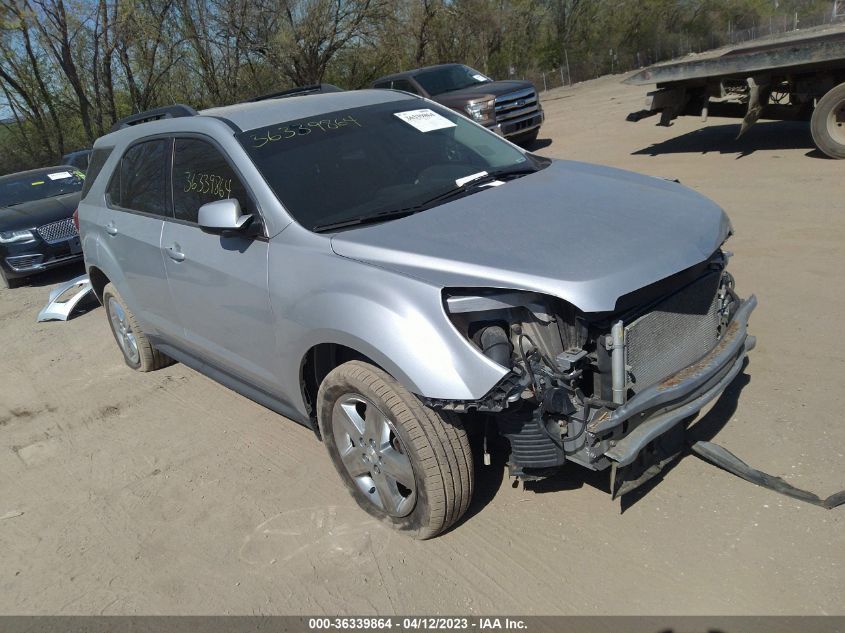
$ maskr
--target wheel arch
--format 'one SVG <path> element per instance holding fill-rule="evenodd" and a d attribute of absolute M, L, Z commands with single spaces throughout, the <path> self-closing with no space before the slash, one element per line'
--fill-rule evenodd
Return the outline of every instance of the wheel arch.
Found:
<path fill-rule="evenodd" d="M 332 342 L 324 342 L 312 346 L 304 355 L 300 364 L 300 385 L 301 393 L 306 412 L 313 422 L 313 429 L 321 440 L 317 422 L 316 405 L 318 389 L 325 378 L 332 370 L 341 365 L 352 360 L 359 360 L 375 366 L 389 374 L 391 373 L 366 354 L 349 346 Z"/>
<path fill-rule="evenodd" d="M 108 277 L 101 269 L 96 266 L 89 266 L 88 275 L 94 292 L 101 305 L 103 302 L 103 293 L 105 286 L 111 281 Z"/>

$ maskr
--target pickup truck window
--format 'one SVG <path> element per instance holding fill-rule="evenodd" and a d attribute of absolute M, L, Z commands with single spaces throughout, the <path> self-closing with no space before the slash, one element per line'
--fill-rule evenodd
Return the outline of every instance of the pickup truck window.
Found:
<path fill-rule="evenodd" d="M 188 138 L 177 138 L 175 142 L 172 178 L 174 213 L 176 219 L 197 223 L 199 206 L 220 199 L 234 198 L 238 200 L 244 213 L 251 213 L 251 202 L 245 188 L 224 156 L 210 143 L 198 139 Z"/>
<path fill-rule="evenodd" d="M 399 79 L 392 82 L 392 89 L 400 90 L 414 94 L 420 94 L 416 88 L 410 81 L 403 79 Z"/>
<path fill-rule="evenodd" d="M 168 151 L 170 141 L 163 138 L 136 144 L 129 148 L 121 159 L 120 165 L 115 171 L 107 191 L 107 200 L 109 204 L 127 209 L 160 216 L 168 216 L 166 201 L 166 166 L 169 161 Z"/>
<path fill-rule="evenodd" d="M 391 212 L 422 204 L 456 187 L 456 181 L 477 173 L 516 169 L 522 172 L 538 168 L 534 161 L 512 145 L 450 110 L 419 99 L 409 99 L 350 109 L 247 131 L 237 137 L 280 200 L 299 223 L 309 229 L 355 217 Z M 427 115 L 440 121 L 438 129 L 428 129 L 413 117 Z"/>
<path fill-rule="evenodd" d="M 414 79 L 427 91 L 429 95 L 434 96 L 447 92 L 463 89 L 483 83 L 493 81 L 481 73 L 469 67 L 462 65 L 453 65 L 433 69 L 420 72 L 414 75 Z"/>

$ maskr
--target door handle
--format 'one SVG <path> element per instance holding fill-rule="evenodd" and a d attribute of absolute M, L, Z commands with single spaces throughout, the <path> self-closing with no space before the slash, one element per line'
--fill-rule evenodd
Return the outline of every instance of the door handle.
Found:
<path fill-rule="evenodd" d="M 168 256 L 175 261 L 180 262 L 186 259 L 185 254 L 181 252 L 180 247 L 177 242 L 171 245 L 166 247 L 166 251 Z"/>
<path fill-rule="evenodd" d="M 106 232 L 110 235 L 115 236 L 118 232 L 117 228 L 113 221 L 110 221 L 105 227 Z"/>

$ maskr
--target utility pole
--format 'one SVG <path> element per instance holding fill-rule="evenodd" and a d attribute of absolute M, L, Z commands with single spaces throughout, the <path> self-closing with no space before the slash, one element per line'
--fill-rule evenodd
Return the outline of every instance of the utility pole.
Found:
<path fill-rule="evenodd" d="M 564 49 L 566 67 L 567 71 L 567 75 L 568 85 L 572 85 L 571 75 L 570 71 L 570 67 L 568 57 L 568 53 L 566 49 Z"/>

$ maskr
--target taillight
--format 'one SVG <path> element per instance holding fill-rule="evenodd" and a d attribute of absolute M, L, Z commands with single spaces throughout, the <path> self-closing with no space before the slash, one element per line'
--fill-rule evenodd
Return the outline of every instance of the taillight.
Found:
<path fill-rule="evenodd" d="M 72 218 L 73 223 L 77 231 L 78 233 L 80 229 L 78 210 L 78 207 L 73 213 Z"/>

